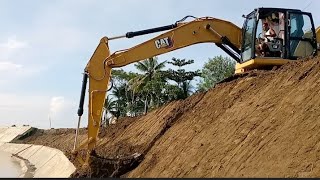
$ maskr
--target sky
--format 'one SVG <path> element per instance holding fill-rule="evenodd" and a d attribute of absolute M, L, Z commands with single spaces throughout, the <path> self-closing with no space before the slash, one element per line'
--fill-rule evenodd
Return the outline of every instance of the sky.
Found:
<path fill-rule="evenodd" d="M 82 75 L 84 68 L 100 40 L 104 36 L 110 37 L 124 34 L 130 31 L 135 31 L 172 24 L 187 15 L 199 17 L 209 16 L 229 21 L 241 27 L 244 20 L 241 16 L 250 12 L 257 7 L 297 8 L 312 13 L 316 27 L 320 26 L 320 10 L 320 1 L 314 0 L 225 0 L 133 0 L 119 0 L 115 1 L 107 0 L 30 0 L 26 1 L 16 0 L 0 0 L 0 126 L 23 125 L 29 125 L 40 128 L 50 128 L 50 119 L 52 128 L 75 128 L 77 123 L 77 111 L 81 87 Z M 194 59 L 196 63 L 189 66 L 187 70 L 201 69 L 207 60 L 217 55 L 228 56 L 213 44 L 199 44 L 158 56 L 160 61 L 169 60 L 173 57 L 184 59 Z M 132 47 L 157 35 L 153 34 L 137 38 L 116 40 L 109 43 L 111 52 Z M 87 126 L 87 114 L 85 113 L 82 119 L 81 126 Z M 133 64 L 122 68 L 127 71 L 134 71 Z M 87 112 L 87 98 L 84 111 Z"/>

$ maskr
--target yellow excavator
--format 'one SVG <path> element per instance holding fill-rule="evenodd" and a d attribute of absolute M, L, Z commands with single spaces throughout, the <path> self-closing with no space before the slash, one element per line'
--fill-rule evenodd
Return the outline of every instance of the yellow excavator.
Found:
<path fill-rule="evenodd" d="M 267 69 L 274 66 L 278 66 L 297 59 L 312 56 L 316 56 L 319 50 L 320 36 L 320 28 L 315 29 L 313 19 L 311 13 L 305 12 L 295 9 L 269 8 L 257 8 L 247 15 L 243 15 L 245 20 L 242 29 L 232 23 L 227 21 L 210 17 L 205 17 L 197 18 L 192 16 L 188 16 L 170 25 L 144 30 L 133 32 L 129 32 L 122 36 L 110 37 L 103 37 L 84 70 L 83 81 L 78 112 L 79 117 L 78 121 L 73 152 L 76 156 L 80 150 L 87 150 L 87 157 L 83 160 L 78 154 L 77 159 L 84 165 L 88 165 L 89 160 L 98 140 L 98 135 L 106 93 L 111 77 L 111 72 L 112 68 L 120 67 L 152 57 L 182 48 L 199 43 L 213 43 L 223 50 L 236 61 L 235 74 L 242 73 L 254 69 Z M 110 53 L 108 41 L 121 38 L 128 38 L 162 31 L 166 32 L 131 48 Z M 80 144 L 78 144 L 78 134 L 83 108 L 87 83 L 89 78 L 88 127 L 88 138 Z M 268 52 L 263 56 L 259 56 L 257 52 L 260 41 L 267 32 L 261 26 L 266 23 L 275 31 L 275 36 L 262 42 L 268 47 L 263 50 Z M 186 22 L 187 18 L 195 18 L 191 21 Z"/>

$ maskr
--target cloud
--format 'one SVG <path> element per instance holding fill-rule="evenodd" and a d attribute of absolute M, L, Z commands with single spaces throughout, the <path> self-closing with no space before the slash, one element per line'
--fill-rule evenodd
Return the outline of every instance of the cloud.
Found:
<path fill-rule="evenodd" d="M 19 56 L 23 53 L 22 52 L 23 49 L 28 47 L 28 43 L 23 41 L 19 41 L 16 36 L 11 36 L 13 37 L 8 37 L 6 41 L 4 42 L 0 42 L 0 72 L 3 71 L 11 71 L 19 69 L 22 69 L 23 65 L 17 62 L 21 61 L 20 60 Z"/>
<path fill-rule="evenodd" d="M 49 116 L 52 122 L 53 127 L 64 127 L 69 126 L 69 128 L 71 124 L 75 124 L 76 120 L 76 110 L 76 104 L 62 96 L 51 97 L 50 103 Z"/>
<path fill-rule="evenodd" d="M 22 65 L 20 64 L 16 64 L 12 62 L 0 62 L 0 73 L 2 73 L 2 71 L 14 71 L 18 70 L 22 68 Z"/>
<path fill-rule="evenodd" d="M 53 128 L 59 128 L 76 127 L 77 120 L 76 109 L 76 103 L 62 96 L 57 96 L 53 97 L 41 95 L 37 95 L 8 93 L 0 93 L 0 125 L 2 126 L 21 125 L 26 124 L 30 125 L 34 127 L 43 128 L 49 128 L 49 124 L 48 115 L 50 115 L 51 120 Z"/>
<path fill-rule="evenodd" d="M 24 66 L 24 65 L 8 61 L 5 61 L 1 62 L 0 60 L 0 72 L 1 76 L 0 81 L 0 86 L 13 86 L 14 84 L 18 85 L 22 80 L 28 80 L 26 79 L 31 78 L 35 75 L 45 70 L 46 68 L 47 67 L 37 66 L 39 65 L 33 66 Z"/>
<path fill-rule="evenodd" d="M 15 83 L 19 83 L 18 80 L 22 80 L 31 77 L 36 74 L 46 69 L 46 67 L 42 65 L 36 64 L 29 60 L 28 54 L 31 49 L 30 45 L 26 41 L 18 40 L 17 36 L 14 35 L 7 38 L 4 42 L 0 42 L 0 73 L 2 76 L 0 79 L 0 85 L 2 86 Z"/>
<path fill-rule="evenodd" d="M 20 54 L 21 54 L 21 50 L 26 48 L 28 47 L 28 43 L 24 41 L 17 40 L 17 37 L 15 36 L 10 36 L 12 37 L 8 37 L 6 41 L 0 43 L 0 61 L 7 61 L 10 59 L 15 59 L 16 56 Z"/>
<path fill-rule="evenodd" d="M 55 97 L 51 98 L 50 107 L 50 114 L 54 114 L 53 115 L 58 113 L 62 111 L 65 107 L 66 105 L 64 97 L 60 97 L 62 96 L 58 97 Z"/>
<path fill-rule="evenodd" d="M 20 95 L 13 93 L 0 93 L 0 121 L 2 126 L 7 125 L 9 126 L 14 124 L 19 125 L 27 124 L 32 125 L 38 127 L 43 127 L 44 119 L 47 113 L 47 106 L 49 99 L 48 97 L 37 95 Z"/>
<path fill-rule="evenodd" d="M 14 37 L 10 37 L 6 40 L 8 41 L 4 43 L 0 43 L 0 48 L 11 49 L 18 49 L 27 47 L 27 43 L 22 41 L 18 41 L 16 38 L 16 36 L 12 36 Z"/>

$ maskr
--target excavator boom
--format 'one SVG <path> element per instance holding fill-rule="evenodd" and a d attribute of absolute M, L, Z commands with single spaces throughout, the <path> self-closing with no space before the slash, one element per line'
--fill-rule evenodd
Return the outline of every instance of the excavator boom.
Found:
<path fill-rule="evenodd" d="M 316 30 L 317 43 L 318 53 L 320 53 L 320 25 Z"/>

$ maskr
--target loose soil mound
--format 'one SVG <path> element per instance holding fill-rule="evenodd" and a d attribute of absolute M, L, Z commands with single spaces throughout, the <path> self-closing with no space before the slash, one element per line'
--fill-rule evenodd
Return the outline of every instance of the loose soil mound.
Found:
<path fill-rule="evenodd" d="M 241 77 L 235 78 L 220 84 L 208 92 L 195 95 L 183 101 L 177 101 L 134 120 L 127 120 L 103 130 L 100 135 L 101 139 L 97 148 L 90 168 L 85 171 L 79 170 L 73 177 L 105 177 L 109 176 L 142 177 L 320 177 L 320 119 L 320 99 L 318 95 L 320 91 L 320 58 L 311 60 L 298 61 L 286 64 L 280 68 L 269 71 L 253 71 Z M 75 130 L 67 130 L 70 134 L 64 133 L 62 129 L 60 134 L 49 134 L 50 130 L 40 135 L 36 134 L 23 142 L 48 145 L 67 151 L 71 149 Z M 85 139 L 85 129 L 81 136 Z"/>

